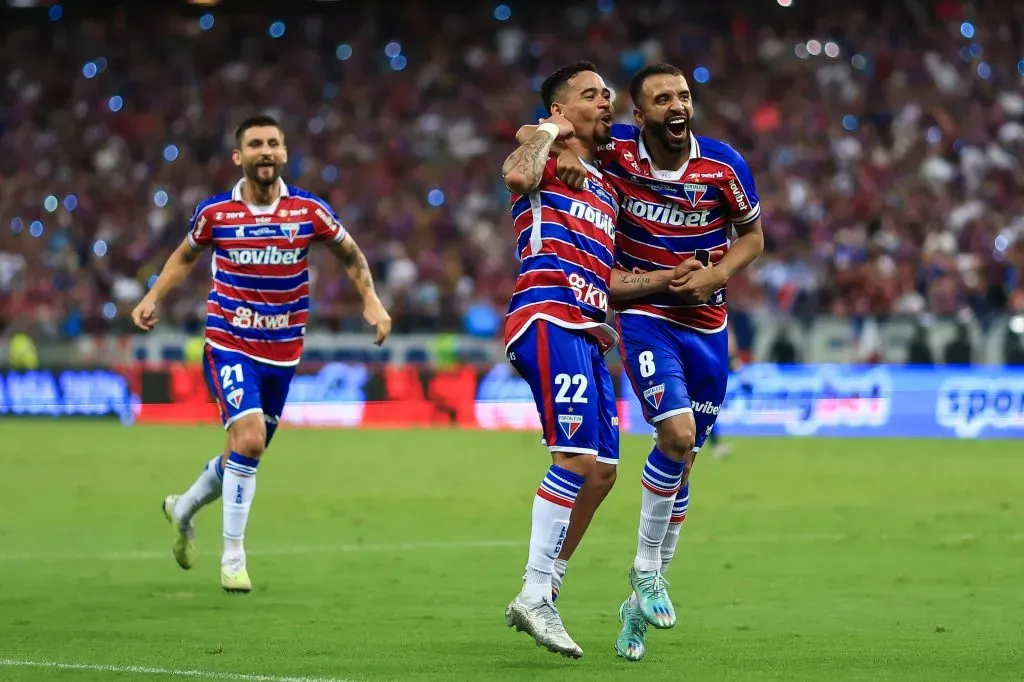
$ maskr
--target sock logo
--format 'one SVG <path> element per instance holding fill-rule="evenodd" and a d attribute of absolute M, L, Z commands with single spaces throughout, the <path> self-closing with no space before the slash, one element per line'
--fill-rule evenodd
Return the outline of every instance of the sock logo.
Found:
<path fill-rule="evenodd" d="M 554 549 L 553 554 L 557 557 L 560 552 L 566 536 L 567 532 L 567 526 L 561 526 L 559 534 Z"/>
<path fill-rule="evenodd" d="M 663 383 L 646 389 L 643 393 L 644 399 L 655 409 L 659 409 L 665 390 L 665 384 Z"/>
<path fill-rule="evenodd" d="M 229 393 L 226 397 L 227 402 L 237 410 L 240 406 L 244 392 L 244 389 L 238 388 Z"/>
<path fill-rule="evenodd" d="M 567 438 L 571 440 L 574 435 L 582 424 L 583 419 L 583 415 L 563 414 L 558 416 L 558 422 L 560 427 Z"/>

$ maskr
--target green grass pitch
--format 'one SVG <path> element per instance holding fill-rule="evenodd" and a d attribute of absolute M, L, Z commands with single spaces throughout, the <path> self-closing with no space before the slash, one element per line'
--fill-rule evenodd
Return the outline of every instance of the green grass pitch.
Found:
<path fill-rule="evenodd" d="M 640 467 L 651 442 L 640 437 L 624 437 L 619 481 L 573 561 L 558 603 L 568 628 L 586 651 L 581 662 L 559 658 L 505 627 L 503 609 L 518 589 L 526 555 L 531 499 L 548 461 L 534 433 L 282 429 L 263 463 L 246 541 L 254 592 L 228 596 L 219 589 L 220 502 L 199 513 L 199 564 L 188 573 L 175 566 L 159 504 L 166 493 L 183 491 L 223 441 L 219 428 L 125 428 L 110 422 L 0 421 L 0 680 L 176 680 L 190 670 L 195 679 L 487 680 L 1024 680 L 1024 451 L 1018 442 L 886 441 L 798 439 L 736 440 L 732 459 L 699 459 L 693 477 L 690 512 L 670 578 L 680 622 L 673 631 L 651 631 L 647 659 L 634 665 L 616 658 L 612 647 L 636 536 Z M 33 667 L 23 662 L 112 667 L 108 669 Z"/>

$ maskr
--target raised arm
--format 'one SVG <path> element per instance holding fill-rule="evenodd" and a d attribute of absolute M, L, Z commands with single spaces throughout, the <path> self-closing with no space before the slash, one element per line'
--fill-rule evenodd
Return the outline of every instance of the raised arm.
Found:
<path fill-rule="evenodd" d="M 505 161 L 502 167 L 502 173 L 506 186 L 511 193 L 525 195 L 536 189 L 541 179 L 554 142 L 571 137 L 575 133 L 572 124 L 561 115 L 555 114 L 542 122 L 534 131 Z"/>

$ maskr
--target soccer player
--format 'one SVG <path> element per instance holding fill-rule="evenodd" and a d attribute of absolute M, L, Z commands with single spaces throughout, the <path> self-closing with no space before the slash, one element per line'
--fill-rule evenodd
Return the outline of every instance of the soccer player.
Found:
<path fill-rule="evenodd" d="M 184 494 L 167 496 L 161 507 L 173 530 L 172 554 L 183 569 L 191 569 L 196 555 L 193 518 L 199 509 L 223 495 L 223 550 L 221 562 L 221 586 L 228 592 L 250 592 L 252 583 L 247 571 L 243 540 L 254 493 L 258 465 L 276 430 L 295 369 L 300 360 L 309 307 L 308 249 L 315 242 L 324 242 L 338 256 L 363 299 L 365 320 L 376 329 L 376 345 L 381 345 L 390 333 L 392 320 L 376 294 L 369 266 L 359 247 L 328 204 L 311 193 L 286 184 L 280 175 L 288 157 L 281 126 L 269 115 L 248 118 L 237 128 L 232 159 L 244 175 L 230 192 L 216 195 L 197 205 L 188 234 L 166 262 L 156 283 L 132 312 L 133 321 L 141 330 L 152 330 L 157 322 L 156 308 L 163 297 L 185 280 L 204 248 L 212 247 L 212 288 L 208 298 L 204 360 L 205 378 L 218 406 L 227 435 L 225 450 L 212 458 L 193 485 Z"/>
<path fill-rule="evenodd" d="M 620 203 L 608 179 L 593 165 L 598 145 L 608 141 L 612 124 L 611 93 L 591 63 L 581 62 L 560 68 L 545 80 L 540 91 L 549 115 L 506 160 L 501 171 L 511 196 L 511 208 L 522 265 L 505 322 L 505 346 L 511 363 L 530 386 L 541 418 L 544 441 L 553 461 L 534 496 L 529 554 L 522 590 L 506 609 L 506 624 L 533 636 L 540 646 L 577 659 L 583 651 L 567 633 L 551 596 L 554 564 L 567 532 L 573 507 L 597 461 L 613 467 L 618 459 L 618 425 L 614 387 L 602 355 L 616 344 L 617 334 L 606 322 L 609 295 L 624 299 L 667 288 L 675 273 L 671 270 L 646 277 L 613 269 L 615 223 Z M 556 178 L 556 159 L 550 153 L 553 142 L 562 139 L 585 172 L 576 190 Z"/>
<path fill-rule="evenodd" d="M 744 159 L 726 143 L 693 135 L 690 129 L 694 111 L 691 93 L 682 71 L 668 64 L 654 64 L 637 71 L 630 84 L 636 125 L 613 125 L 611 142 L 601 148 L 598 161 L 623 198 L 617 226 L 617 265 L 654 274 L 694 261 L 700 250 L 710 257 L 709 267 L 691 267 L 673 280 L 670 291 L 634 299 L 619 309 L 620 351 L 633 387 L 657 436 L 644 468 L 638 548 L 630 573 L 632 593 L 619 609 L 623 627 L 615 646 L 620 656 L 637 661 L 644 655 L 646 627 L 672 628 L 677 620 L 663 574 L 672 560 L 689 503 L 689 475 L 696 454 L 711 429 L 725 396 L 728 370 L 725 293 L 727 280 L 752 262 L 763 250 L 760 209 L 752 176 Z M 578 184 L 580 166 L 567 151 L 558 160 L 559 176 L 572 185 Z M 737 231 L 738 239 L 729 243 L 729 225 Z M 523 127 L 518 135 L 528 134 L 533 127 Z"/>

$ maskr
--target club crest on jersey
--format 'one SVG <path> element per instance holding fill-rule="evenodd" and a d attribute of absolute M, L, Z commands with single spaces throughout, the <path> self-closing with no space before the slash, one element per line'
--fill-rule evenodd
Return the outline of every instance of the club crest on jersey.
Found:
<path fill-rule="evenodd" d="M 293 242 L 301 226 L 297 223 L 285 223 L 280 226 L 282 231 L 287 237 L 289 242 Z"/>
<path fill-rule="evenodd" d="M 643 394 L 644 399 L 655 409 L 659 409 L 665 392 L 665 384 L 663 383 L 651 387 L 645 390 Z"/>
<path fill-rule="evenodd" d="M 571 440 L 571 439 L 578 430 L 582 423 L 583 419 L 583 415 L 563 414 L 558 416 L 558 422 L 560 427 L 567 438 Z"/>
<path fill-rule="evenodd" d="M 685 183 L 683 189 L 686 197 L 692 206 L 696 207 L 698 203 L 702 200 L 709 186 L 703 184 Z"/>
<path fill-rule="evenodd" d="M 230 392 L 226 397 L 227 402 L 234 408 L 239 409 L 245 389 L 239 388 Z"/>
<path fill-rule="evenodd" d="M 244 226 L 240 226 L 236 228 L 235 235 L 236 238 L 244 238 L 246 235 L 246 231 Z"/>

